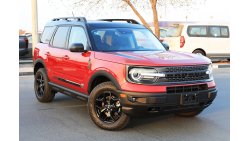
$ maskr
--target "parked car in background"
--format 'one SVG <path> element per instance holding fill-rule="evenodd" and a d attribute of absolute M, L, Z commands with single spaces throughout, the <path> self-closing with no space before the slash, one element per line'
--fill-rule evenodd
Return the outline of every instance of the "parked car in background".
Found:
<path fill-rule="evenodd" d="M 160 32 L 161 34 L 161 40 L 169 44 L 170 50 L 188 52 L 192 53 L 201 54 L 208 57 L 212 59 L 230 59 L 230 36 L 229 25 L 227 24 L 213 24 L 191 23 L 187 23 L 179 24 L 181 23 L 177 24 L 173 24 L 168 27 L 167 26 L 166 32 Z"/>
<path fill-rule="evenodd" d="M 29 59 L 30 58 L 31 60 L 32 56 L 32 34 L 28 33 L 27 33 L 23 35 L 19 35 L 19 58 L 21 59 L 25 58 Z M 40 41 L 40 37 L 41 33 L 38 33 L 38 38 L 39 40 L 37 41 Z M 24 41 L 25 38 L 25 44 L 26 42 L 25 47 L 23 43 Z"/>
<path fill-rule="evenodd" d="M 24 35 L 19 35 L 19 59 L 22 55 L 23 56 L 29 53 L 28 48 L 29 44 L 28 37 Z"/>

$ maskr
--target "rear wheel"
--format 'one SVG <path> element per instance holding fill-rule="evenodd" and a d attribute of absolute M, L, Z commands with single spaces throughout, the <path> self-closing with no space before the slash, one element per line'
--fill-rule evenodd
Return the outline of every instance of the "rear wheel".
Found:
<path fill-rule="evenodd" d="M 192 52 L 195 54 L 199 54 L 205 56 L 206 56 L 205 52 L 201 50 L 196 50 Z"/>
<path fill-rule="evenodd" d="M 122 108 L 120 102 L 119 96 L 117 92 L 116 93 L 116 88 L 113 84 L 112 82 L 105 82 L 96 86 L 92 91 L 89 98 L 88 104 L 88 108 L 89 114 L 93 122 L 98 126 L 103 129 L 110 130 L 118 130 L 122 129 L 129 123 L 130 117 L 122 112 Z"/>
<path fill-rule="evenodd" d="M 35 75 L 34 83 L 34 87 L 37 100 L 41 102 L 50 102 L 54 99 L 55 93 L 55 91 L 54 93 L 48 83 L 48 78 L 44 68 L 40 68 L 40 70 L 39 68 Z"/>
<path fill-rule="evenodd" d="M 177 116 L 186 117 L 194 117 L 200 114 L 203 110 L 194 110 L 196 111 L 184 112 L 176 113 Z"/>

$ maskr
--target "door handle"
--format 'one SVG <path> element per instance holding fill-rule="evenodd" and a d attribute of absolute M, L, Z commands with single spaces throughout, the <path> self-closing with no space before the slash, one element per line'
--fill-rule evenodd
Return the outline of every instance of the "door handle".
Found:
<path fill-rule="evenodd" d="M 63 59 L 68 60 L 69 60 L 69 56 L 67 55 L 66 54 L 63 58 Z"/>

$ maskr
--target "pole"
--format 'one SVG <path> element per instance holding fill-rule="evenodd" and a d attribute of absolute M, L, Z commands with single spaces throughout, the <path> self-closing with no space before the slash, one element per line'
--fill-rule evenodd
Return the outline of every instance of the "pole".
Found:
<path fill-rule="evenodd" d="M 34 49 L 36 45 L 38 42 L 38 19 L 37 4 L 37 0 L 31 0 L 32 4 L 32 57 L 34 54 Z"/>

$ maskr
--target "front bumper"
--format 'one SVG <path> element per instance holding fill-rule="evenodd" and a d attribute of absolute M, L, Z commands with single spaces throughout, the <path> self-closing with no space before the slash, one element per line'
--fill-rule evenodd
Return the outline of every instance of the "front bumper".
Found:
<path fill-rule="evenodd" d="M 172 94 L 162 93 L 144 93 L 130 92 L 120 91 L 119 93 L 123 95 L 124 96 L 120 96 L 122 108 L 122 111 L 126 114 L 133 116 L 138 116 L 146 114 L 155 113 L 159 113 L 168 112 L 172 113 L 179 112 L 186 112 L 190 111 L 203 109 L 209 106 L 215 98 L 217 94 L 217 89 L 215 88 L 209 88 L 211 89 L 200 91 L 191 92 L 183 93 L 176 93 Z M 195 102 L 191 102 L 189 103 L 183 102 L 184 97 L 190 95 L 188 96 L 195 95 L 196 99 Z"/>

